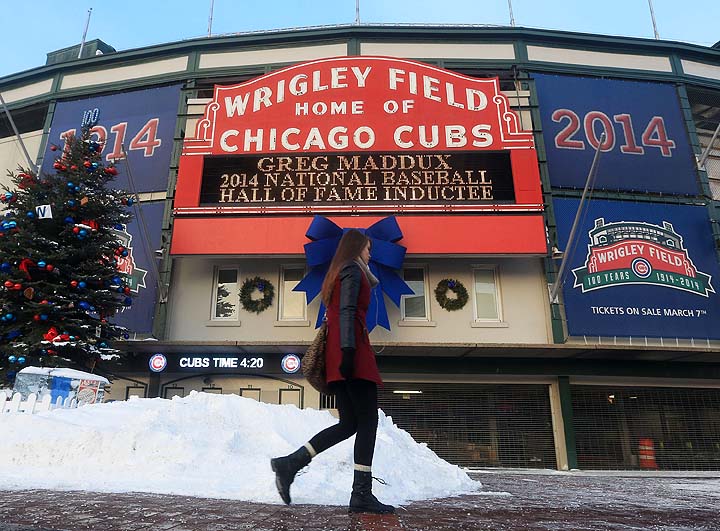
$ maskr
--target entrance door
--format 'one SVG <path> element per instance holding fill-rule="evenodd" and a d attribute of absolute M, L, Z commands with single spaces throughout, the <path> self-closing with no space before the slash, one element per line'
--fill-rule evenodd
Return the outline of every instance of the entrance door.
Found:
<path fill-rule="evenodd" d="M 462 466 L 477 467 L 511 467 L 556 468 L 555 454 L 548 385 L 515 385 L 428 383 L 387 383 L 378 396 L 380 407 L 401 428 L 409 432 L 416 441 L 425 443 L 443 459 Z"/>

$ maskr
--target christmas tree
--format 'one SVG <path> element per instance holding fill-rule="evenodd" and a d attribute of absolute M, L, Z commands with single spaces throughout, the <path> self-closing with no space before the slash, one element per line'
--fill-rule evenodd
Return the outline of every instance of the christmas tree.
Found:
<path fill-rule="evenodd" d="M 110 318 L 123 308 L 131 305 L 132 299 L 126 276 L 118 272 L 115 261 L 128 253 L 118 240 L 117 233 L 132 218 L 127 206 L 132 204 L 133 197 L 125 191 L 111 189 L 109 185 L 119 172 L 113 164 L 103 165 L 102 145 L 92 139 L 86 129 L 80 137 L 68 137 L 64 149 L 49 146 L 58 155 L 53 166 L 56 173 L 39 177 L 29 170 L 10 174 L 15 190 L 4 186 L 0 198 L 6 205 L 0 223 L 0 382 L 11 383 L 17 371 L 28 365 L 73 368 L 92 371 L 100 360 L 121 359 L 123 354 L 111 346 L 111 340 L 128 335 L 125 329 L 111 323 Z"/>

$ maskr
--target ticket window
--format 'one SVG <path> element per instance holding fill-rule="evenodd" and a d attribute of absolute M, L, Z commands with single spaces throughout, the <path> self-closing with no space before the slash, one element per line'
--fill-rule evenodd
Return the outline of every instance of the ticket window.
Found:
<path fill-rule="evenodd" d="M 301 402 L 301 396 L 300 389 L 279 389 L 279 404 L 293 404 L 300 408 L 302 407 Z"/>
<path fill-rule="evenodd" d="M 127 386 L 126 389 L 125 398 L 126 400 L 134 396 L 142 398 L 146 397 L 146 386 Z"/>
<path fill-rule="evenodd" d="M 166 387 L 164 391 L 164 398 L 168 399 L 172 399 L 174 396 L 183 397 L 185 396 L 185 387 L 180 387 L 174 386 L 172 387 Z"/>
<path fill-rule="evenodd" d="M 216 387 L 202 387 L 201 390 L 202 392 L 216 394 L 222 394 L 222 388 Z"/>
<path fill-rule="evenodd" d="M 247 387 L 249 388 L 240 388 L 239 392 L 240 396 L 258 401 L 261 401 L 261 389 L 259 388 Z"/>

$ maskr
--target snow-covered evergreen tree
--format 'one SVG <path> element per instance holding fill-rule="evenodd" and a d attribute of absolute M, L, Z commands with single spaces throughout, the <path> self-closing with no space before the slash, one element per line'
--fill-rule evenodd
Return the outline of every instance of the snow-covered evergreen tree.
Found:
<path fill-rule="evenodd" d="M 92 139 L 86 129 L 79 138 L 68 138 L 64 147 L 49 146 L 57 157 L 54 163 L 55 174 L 39 176 L 27 170 L 10 174 L 16 189 L 5 187 L 0 199 L 6 205 L 0 219 L 0 380 L 11 381 L 22 366 L 65 366 L 84 370 L 93 369 L 99 360 L 122 357 L 122 353 L 112 347 L 111 341 L 126 334 L 125 329 L 111 323 L 111 318 L 119 310 L 133 303 L 125 275 L 118 272 L 116 262 L 118 257 L 127 255 L 127 251 L 120 243 L 115 232 L 132 218 L 127 207 L 135 200 L 129 193 L 108 187 L 119 172 L 113 164 L 103 165 L 102 145 Z"/>

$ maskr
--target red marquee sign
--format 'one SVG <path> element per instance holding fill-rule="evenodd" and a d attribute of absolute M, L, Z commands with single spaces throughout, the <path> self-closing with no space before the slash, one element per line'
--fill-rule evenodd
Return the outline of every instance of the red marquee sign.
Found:
<path fill-rule="evenodd" d="M 384 57 L 336 57 L 291 66 L 238 85 L 215 87 L 214 96 L 196 125 L 195 136 L 184 141 L 174 201 L 175 221 L 171 253 L 178 254 L 290 254 L 301 252 L 305 230 L 312 215 L 373 216 L 399 214 L 409 253 L 544 254 L 546 247 L 541 186 L 532 132 L 521 130 L 519 119 L 500 90 L 499 78 L 472 78 L 413 61 Z M 449 241 L 446 229 L 451 224 L 462 234 L 474 233 L 477 237 Z M 271 233 L 279 229 L 287 238 L 272 242 Z M 249 233 L 266 236 L 249 239 Z M 337 219 L 346 225 L 353 219 Z M 353 226 L 365 226 L 358 219 Z M 221 239 L 208 238 L 209 232 Z"/>
<path fill-rule="evenodd" d="M 501 93 L 498 78 L 472 78 L 413 61 L 382 57 L 339 57 L 295 65 L 241 84 L 230 86 L 216 86 L 213 101 L 207 106 L 204 118 L 198 122 L 195 139 L 186 140 L 183 154 L 212 155 L 235 155 L 256 153 L 395 151 L 497 150 L 534 147 L 532 133 L 519 130 L 517 115 L 509 109 L 507 98 Z"/>

